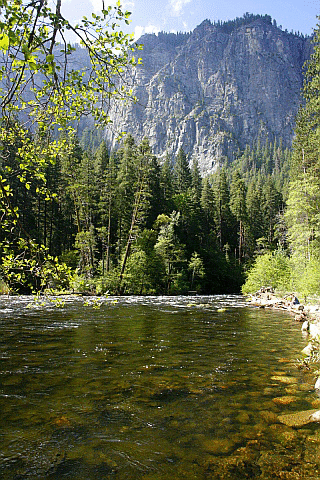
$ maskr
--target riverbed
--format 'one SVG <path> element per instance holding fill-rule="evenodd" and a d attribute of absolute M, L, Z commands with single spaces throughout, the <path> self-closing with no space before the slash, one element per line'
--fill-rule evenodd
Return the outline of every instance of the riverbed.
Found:
<path fill-rule="evenodd" d="M 320 407 L 312 375 L 300 367 L 300 352 L 307 342 L 298 325 L 288 313 L 251 307 L 239 296 L 149 297 L 96 297 L 84 298 L 71 296 L 63 298 L 0 297 L 0 441 L 0 479 L 92 480 L 104 478 L 142 480 L 275 478 L 288 479 L 319 479 L 320 451 L 320 428 L 318 423 L 298 428 L 291 428 L 279 423 L 278 416 Z"/>

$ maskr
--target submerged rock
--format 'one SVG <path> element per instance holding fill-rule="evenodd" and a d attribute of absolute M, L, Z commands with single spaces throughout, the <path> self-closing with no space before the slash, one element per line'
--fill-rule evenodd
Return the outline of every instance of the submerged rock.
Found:
<path fill-rule="evenodd" d="M 316 410 L 312 409 L 314 410 L 310 410 L 298 412 L 290 414 L 286 414 L 278 416 L 278 420 L 282 423 L 288 426 L 293 427 L 299 427 L 315 422 L 320 421 L 320 411 Z"/>
<path fill-rule="evenodd" d="M 206 439 L 203 443 L 203 447 L 205 451 L 209 452 L 214 455 L 225 455 L 230 453 L 236 448 L 236 444 L 231 437 L 227 439 Z"/>
<path fill-rule="evenodd" d="M 279 397 L 273 398 L 273 402 L 278 405 L 288 405 L 296 401 L 297 399 L 297 397 L 293 396 L 282 396 L 284 397 Z"/>
<path fill-rule="evenodd" d="M 278 381 L 282 383 L 290 384 L 294 384 L 297 383 L 297 379 L 294 377 L 285 376 L 279 375 L 275 375 L 271 377 L 271 380 Z"/>
<path fill-rule="evenodd" d="M 260 414 L 261 417 L 264 421 L 265 422 L 270 425 L 273 424 L 278 423 L 278 417 L 274 412 L 270 411 L 261 411 Z"/>

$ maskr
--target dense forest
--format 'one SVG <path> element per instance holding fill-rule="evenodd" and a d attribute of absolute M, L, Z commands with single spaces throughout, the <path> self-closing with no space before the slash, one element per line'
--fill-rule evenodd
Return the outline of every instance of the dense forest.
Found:
<path fill-rule="evenodd" d="M 142 294 L 174 294 L 192 291 L 207 293 L 240 292 L 244 269 L 257 252 L 275 248 L 285 242 L 282 231 L 284 200 L 287 188 L 290 151 L 281 147 L 281 141 L 272 143 L 259 138 L 253 148 L 247 147 L 234 163 L 224 165 L 213 175 L 202 179 L 196 162 L 190 165 L 182 148 L 174 159 L 168 156 L 161 162 L 152 154 L 147 138 L 137 145 L 131 134 L 125 138 L 121 147 L 112 155 L 103 140 L 97 148 L 99 132 L 85 130 L 80 137 L 64 138 L 64 152 L 60 151 L 53 163 L 46 167 L 43 173 L 46 179 L 46 196 L 38 180 L 27 178 L 28 188 L 17 178 L 13 187 L 12 205 L 19 210 L 19 228 L 30 235 L 38 245 L 43 245 L 50 255 L 67 264 L 75 274 L 73 288 L 78 291 Z M 19 138 L 6 154 L 7 162 L 1 166 L 1 174 L 13 173 L 22 159 L 18 156 Z M 10 279 L 2 267 L 2 274 L 7 283 L 19 289 L 16 276 Z M 11 254 L 15 257 L 19 254 L 20 244 L 13 248 L 15 242 L 11 239 Z M 19 279 L 26 286 L 26 277 Z"/>

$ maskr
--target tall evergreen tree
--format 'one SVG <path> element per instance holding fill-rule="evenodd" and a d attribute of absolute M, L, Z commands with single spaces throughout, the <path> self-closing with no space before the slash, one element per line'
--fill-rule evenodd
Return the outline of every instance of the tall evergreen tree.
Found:
<path fill-rule="evenodd" d="M 200 203 L 202 210 L 204 213 L 205 228 L 204 230 L 208 236 L 210 230 L 214 228 L 214 210 L 215 206 L 213 190 L 208 177 L 204 177 L 202 184 L 202 189 Z"/>
<path fill-rule="evenodd" d="M 160 169 L 160 182 L 161 196 L 164 202 L 163 207 L 163 213 L 168 214 L 173 210 L 172 198 L 173 194 L 174 187 L 173 182 L 173 167 L 172 160 L 168 152 L 165 157 L 164 161 Z"/>
<path fill-rule="evenodd" d="M 194 197 L 196 202 L 199 202 L 201 197 L 202 189 L 202 180 L 200 172 L 199 164 L 197 159 L 193 159 L 191 171 L 191 185 Z"/>
<path fill-rule="evenodd" d="M 218 243 L 221 251 L 223 251 L 223 247 L 227 244 L 234 245 L 233 222 L 232 214 L 230 208 L 230 195 L 226 172 L 224 168 L 215 175 L 213 185 L 215 208 L 215 221 L 217 232 Z"/>
<path fill-rule="evenodd" d="M 112 236 L 112 224 L 115 230 L 116 214 L 116 184 L 117 168 L 114 155 L 109 157 L 104 141 L 100 146 L 100 148 L 96 154 L 98 157 L 99 165 L 101 165 L 100 182 L 100 188 L 99 211 L 101 220 L 99 229 L 98 230 L 101 243 L 102 257 L 102 275 L 106 271 L 110 271 L 111 258 Z"/>
<path fill-rule="evenodd" d="M 136 240 L 139 233 L 140 233 L 146 222 L 148 212 L 150 208 L 150 199 L 151 195 L 150 180 L 153 176 L 154 164 L 154 156 L 152 155 L 148 139 L 144 138 L 137 151 L 134 164 L 135 170 L 135 176 L 133 202 L 130 227 L 127 235 L 127 239 L 123 257 L 121 263 L 120 275 L 119 280 L 120 290 L 121 292 L 123 277 L 131 250 L 132 245 Z"/>
<path fill-rule="evenodd" d="M 176 157 L 174 167 L 174 184 L 176 193 L 182 193 L 186 191 L 191 185 L 192 180 L 191 177 L 191 172 L 188 164 L 187 157 L 183 149 L 180 148 Z"/>
<path fill-rule="evenodd" d="M 246 231 L 247 223 L 246 193 L 246 188 L 245 183 L 241 176 L 239 172 L 235 172 L 233 176 L 230 188 L 230 208 L 238 223 L 238 257 L 240 262 L 243 260 L 245 252 Z"/>
<path fill-rule="evenodd" d="M 124 244 L 125 244 L 130 227 L 132 215 L 134 194 L 134 186 L 136 179 L 136 174 L 135 165 L 137 154 L 137 149 L 133 136 L 129 134 L 125 139 L 122 147 L 117 153 L 118 168 L 117 177 L 117 185 L 116 200 L 118 219 L 118 230 L 117 234 L 118 238 L 118 257 L 120 258 Z"/>
<path fill-rule="evenodd" d="M 266 232 L 266 235 L 269 245 L 274 247 L 277 245 L 273 245 L 274 241 L 274 230 L 277 218 L 277 216 L 283 209 L 282 197 L 275 187 L 273 178 L 269 175 L 263 187 L 264 202 L 263 203 L 263 214 Z"/>
<path fill-rule="evenodd" d="M 248 222 L 248 226 L 250 238 L 250 253 L 253 254 L 255 250 L 257 240 L 263 237 L 265 232 L 264 228 L 263 207 L 263 197 L 261 183 L 256 177 L 249 183 L 246 196 L 246 205 Z"/>
<path fill-rule="evenodd" d="M 286 218 L 288 226 L 288 233 L 291 251 L 295 260 L 295 264 L 306 267 L 312 257 L 320 258 L 320 217 L 319 213 L 320 197 L 320 23 L 315 30 L 313 40 L 314 50 L 308 63 L 305 78 L 304 91 L 305 105 L 300 109 L 295 132 L 294 149 L 292 158 L 291 177 L 287 205 Z"/>

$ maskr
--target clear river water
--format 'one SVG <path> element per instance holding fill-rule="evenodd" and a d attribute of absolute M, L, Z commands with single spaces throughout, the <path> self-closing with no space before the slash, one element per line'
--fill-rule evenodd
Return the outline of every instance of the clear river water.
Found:
<path fill-rule="evenodd" d="M 249 307 L 242 297 L 231 296 L 84 298 L 74 297 L 42 298 L 2 296 L 0 302 L 0 477 L 4 480 L 21 480 L 30 479 L 53 480 L 63 479 L 82 480 L 122 479 L 128 480 L 261 479 L 320 479 L 320 424 L 311 424 L 298 429 L 279 424 L 278 415 L 320 407 L 320 401 L 315 391 L 313 374 L 299 367 L 300 352 L 307 342 L 297 322 L 287 313 Z"/>

